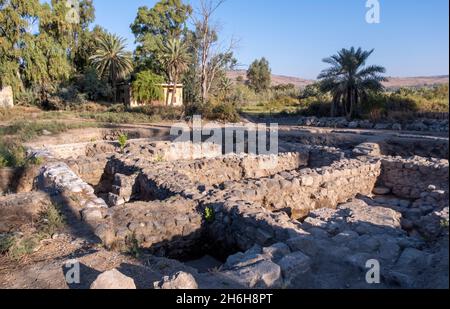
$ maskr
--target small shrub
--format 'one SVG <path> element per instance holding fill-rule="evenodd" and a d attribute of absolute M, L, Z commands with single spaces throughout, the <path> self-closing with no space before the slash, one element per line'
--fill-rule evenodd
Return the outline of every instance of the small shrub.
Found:
<path fill-rule="evenodd" d="M 9 249 L 14 245 L 14 236 L 13 236 L 9 234 L 1 234 L 0 237 L 0 254 L 3 254 L 1 255 L 8 253 Z"/>
<path fill-rule="evenodd" d="M 29 255 L 35 251 L 41 240 L 38 236 L 28 236 L 30 237 L 25 237 L 20 239 L 16 238 L 13 239 L 12 244 L 9 248 L 7 253 L 8 257 L 14 260 L 19 260 L 25 256 Z"/>
<path fill-rule="evenodd" d="M 238 122 L 240 121 L 240 117 L 238 112 L 236 108 L 233 104 L 229 103 L 219 103 L 211 108 L 211 110 L 207 110 L 206 113 L 206 117 L 211 120 L 216 120 L 224 122 Z"/>
<path fill-rule="evenodd" d="M 125 105 L 121 104 L 113 104 L 115 105 L 111 105 L 107 110 L 107 112 L 116 113 L 121 113 L 125 112 Z"/>
<path fill-rule="evenodd" d="M 139 242 L 135 235 L 134 234 L 129 237 L 126 238 L 126 253 L 127 253 L 137 258 L 139 257 L 141 252 Z"/>
<path fill-rule="evenodd" d="M 97 112 L 95 113 L 101 112 L 105 112 L 108 110 L 107 106 L 106 106 L 102 104 L 91 102 L 85 102 L 87 103 L 80 104 L 76 104 L 71 106 L 70 110 L 72 111 L 81 112 Z"/>
<path fill-rule="evenodd" d="M 213 222 L 214 222 L 215 218 L 215 214 L 214 210 L 210 207 L 207 207 L 205 210 L 204 216 L 206 221 L 210 223 Z"/>
<path fill-rule="evenodd" d="M 65 224 L 65 220 L 58 208 L 54 205 L 49 205 L 40 215 L 36 227 L 36 231 L 30 235 L 21 236 L 8 234 L 6 235 L 0 235 L 0 254 L 7 255 L 10 259 L 19 260 L 28 255 L 36 251 L 41 241 L 52 236 L 63 228 Z"/>
<path fill-rule="evenodd" d="M 0 139 L 0 167 L 22 167 L 27 165 L 27 159 L 26 152 L 25 148 L 14 141 L 2 142 Z"/>
<path fill-rule="evenodd" d="M 160 162 L 164 162 L 165 160 L 163 155 L 162 154 L 158 154 L 155 159 L 155 162 L 160 163 Z"/>
<path fill-rule="evenodd" d="M 1 153 L 0 154 L 0 168 L 4 168 L 8 166 L 8 160 L 7 162 L 6 158 L 3 157 Z"/>
<path fill-rule="evenodd" d="M 123 152 L 127 144 L 128 140 L 128 136 L 125 134 L 120 134 L 118 138 L 118 142 L 121 150 Z"/>
<path fill-rule="evenodd" d="M 64 227 L 65 223 L 65 218 L 61 213 L 58 206 L 50 205 L 41 213 L 39 225 L 39 229 L 40 233 L 43 233 L 46 237 L 50 237 L 59 231 Z"/>
<path fill-rule="evenodd" d="M 305 116 L 327 117 L 329 117 L 331 112 L 331 103 L 324 102 L 318 101 L 314 101 L 306 106 L 300 113 Z"/>

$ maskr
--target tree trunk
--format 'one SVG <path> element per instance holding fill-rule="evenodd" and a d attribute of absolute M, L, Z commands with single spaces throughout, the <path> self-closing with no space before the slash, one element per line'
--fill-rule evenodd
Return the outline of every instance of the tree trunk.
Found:
<path fill-rule="evenodd" d="M 353 93 L 351 88 L 350 87 L 347 91 L 346 105 L 345 109 L 346 115 L 347 120 L 349 121 L 352 119 L 353 109 Z"/>
<path fill-rule="evenodd" d="M 165 106 L 168 106 L 169 104 L 170 86 L 169 88 L 169 86 L 165 88 L 164 87 L 165 97 Z"/>
<path fill-rule="evenodd" d="M 337 95 L 336 94 L 333 98 L 333 100 L 331 106 L 331 117 L 336 117 L 337 110 L 337 106 L 339 101 L 339 96 Z"/>
<path fill-rule="evenodd" d="M 117 101 L 117 85 L 115 75 L 115 69 L 113 65 L 111 65 L 111 69 L 110 74 L 111 83 L 113 90 L 113 102 L 116 103 Z"/>
<path fill-rule="evenodd" d="M 359 98 L 358 91 L 356 88 L 354 91 L 354 111 L 356 111 L 356 116 L 359 116 L 361 113 L 361 105 L 359 103 Z"/>
<path fill-rule="evenodd" d="M 175 78 L 174 81 L 172 93 L 171 104 L 171 106 L 174 106 L 176 98 L 177 90 L 177 78 Z"/>

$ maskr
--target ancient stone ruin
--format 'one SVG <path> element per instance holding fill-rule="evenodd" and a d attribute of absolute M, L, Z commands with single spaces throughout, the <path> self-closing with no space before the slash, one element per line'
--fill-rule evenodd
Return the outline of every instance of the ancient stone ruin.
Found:
<path fill-rule="evenodd" d="M 369 142 L 353 145 L 341 140 L 315 144 L 305 137 L 305 143 L 298 142 L 298 136 L 282 135 L 280 139 L 280 154 L 262 155 L 250 153 L 224 153 L 219 145 L 207 143 L 131 140 L 123 151 L 112 143 L 86 143 L 79 146 L 71 158 L 60 146 L 30 150 L 35 155 L 44 158 L 45 162 L 37 174 L 35 188 L 63 200 L 66 208 L 94 233 L 109 251 L 122 251 L 132 247 L 149 254 L 148 267 L 155 269 L 165 262 L 169 270 L 151 284 L 153 288 L 181 288 L 185 287 L 216 288 L 413 288 L 448 287 L 448 160 L 430 157 L 385 155 L 379 144 Z M 381 267 L 379 284 L 371 284 L 366 277 L 368 261 L 376 261 Z M 215 261 L 214 271 L 194 266 L 206 257 Z M 6 214 L 8 202 L 0 199 L 0 210 Z M 105 277 L 121 277 L 114 272 Z M 335 148 L 332 143 L 342 143 Z"/>

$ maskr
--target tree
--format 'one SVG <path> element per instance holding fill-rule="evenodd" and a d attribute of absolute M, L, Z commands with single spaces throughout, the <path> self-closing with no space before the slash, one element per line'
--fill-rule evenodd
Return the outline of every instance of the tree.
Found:
<path fill-rule="evenodd" d="M 98 72 L 100 76 L 107 76 L 113 88 L 114 98 L 115 102 L 117 99 L 117 80 L 125 78 L 133 70 L 132 61 L 132 55 L 125 50 L 125 39 L 122 38 L 114 34 L 101 35 L 97 40 L 97 47 L 95 53 L 89 58 L 92 64 Z"/>
<path fill-rule="evenodd" d="M 33 37 L 29 30 L 31 26 L 38 20 L 43 8 L 38 0 L 0 0 L 0 87 L 7 86 L 12 86 L 15 94 L 22 91 L 24 86 L 21 74 L 24 65 L 21 60 L 23 51 L 29 41 L 33 40 Z"/>
<path fill-rule="evenodd" d="M 66 17 L 70 9 L 65 1 L 53 0 L 49 3 L 42 3 L 38 0 L 0 0 L 0 85 L 11 85 L 16 96 L 25 90 L 31 89 L 40 93 L 41 101 L 45 101 L 50 93 L 56 90 L 59 84 L 67 80 L 75 70 L 73 60 L 76 50 L 83 47 L 79 42 L 79 34 L 88 31 L 88 24 L 94 20 L 94 9 L 91 0 L 81 0 L 79 8 L 80 17 L 78 23 L 70 23 Z"/>
<path fill-rule="evenodd" d="M 187 47 L 181 40 L 177 39 L 170 39 L 168 42 L 160 47 L 160 60 L 164 67 L 170 82 L 173 85 L 171 105 L 174 105 L 176 97 L 177 87 L 178 81 L 180 80 L 181 76 L 188 68 L 191 60 L 187 52 Z"/>
<path fill-rule="evenodd" d="M 168 40 L 175 38 L 182 39 L 188 33 L 188 29 L 186 23 L 192 12 L 191 6 L 183 4 L 182 0 L 160 0 L 152 9 L 145 6 L 138 9 L 137 17 L 131 27 L 132 31 L 136 38 L 137 47 L 135 52 L 135 56 L 140 68 L 150 69 L 159 74 L 163 73 L 164 69 L 162 65 L 159 61 L 159 55 L 160 47 L 166 44 Z"/>
<path fill-rule="evenodd" d="M 353 47 L 350 49 L 343 49 L 336 54 L 322 61 L 332 66 L 322 71 L 318 78 L 321 83 L 321 90 L 325 92 L 330 92 L 333 97 L 331 115 L 334 116 L 339 112 L 341 102 L 346 116 L 350 120 L 354 115 L 358 104 L 363 96 L 367 96 L 367 91 L 373 91 L 378 92 L 384 89 L 382 82 L 387 79 L 380 75 L 386 72 L 384 67 L 375 65 L 365 66 L 368 59 L 374 50 L 364 51 L 360 48 L 356 49 Z"/>
<path fill-rule="evenodd" d="M 85 73 L 92 68 L 91 63 L 89 59 L 95 52 L 97 48 L 97 40 L 108 33 L 106 29 L 105 29 L 100 26 L 96 25 L 91 31 L 87 31 L 82 33 L 79 38 L 81 47 L 77 49 L 74 59 L 74 65 L 78 73 Z"/>
<path fill-rule="evenodd" d="M 212 21 L 212 17 L 215 12 L 224 2 L 224 0 L 200 0 L 199 17 L 196 17 L 194 21 L 196 29 L 193 37 L 197 60 L 199 69 L 201 94 L 202 102 L 206 102 L 213 84 L 219 76 L 218 72 L 234 68 L 237 62 L 233 56 L 233 51 L 235 43 L 233 39 L 228 46 L 224 49 L 218 41 L 218 35 L 217 26 L 213 26 Z"/>
<path fill-rule="evenodd" d="M 271 71 L 269 66 L 269 62 L 264 58 L 254 61 L 250 66 L 247 72 L 247 75 L 249 86 L 256 91 L 263 91 L 269 89 L 271 84 Z"/>
<path fill-rule="evenodd" d="M 132 84 L 133 95 L 138 101 L 143 102 L 151 102 L 157 100 L 159 101 L 163 99 L 164 95 L 161 85 L 164 81 L 162 77 L 148 70 L 140 72 L 136 75 L 136 80 Z"/>

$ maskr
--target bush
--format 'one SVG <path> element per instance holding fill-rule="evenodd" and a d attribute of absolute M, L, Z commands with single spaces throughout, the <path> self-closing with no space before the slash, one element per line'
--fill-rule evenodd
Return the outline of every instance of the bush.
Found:
<path fill-rule="evenodd" d="M 36 225 L 37 230 L 31 234 L 28 233 L 24 235 L 0 234 L 0 254 L 4 255 L 13 260 L 19 260 L 28 255 L 36 251 L 41 241 L 49 237 L 62 230 L 65 224 L 65 220 L 57 207 L 53 205 L 49 205 L 40 215 L 39 219 Z"/>
<path fill-rule="evenodd" d="M 77 86 L 81 92 L 85 94 L 86 98 L 87 99 L 95 101 L 104 100 L 110 100 L 113 95 L 113 90 L 110 84 L 103 80 L 98 77 L 96 70 L 89 68 L 84 75 L 79 76 L 77 82 Z"/>
<path fill-rule="evenodd" d="M 92 102 L 88 102 L 83 104 L 78 105 L 74 105 L 70 107 L 71 112 L 72 111 L 81 112 L 105 112 L 109 110 L 109 108 L 103 104 L 96 103 Z"/>
<path fill-rule="evenodd" d="M 137 74 L 136 79 L 132 84 L 133 96 L 137 101 L 144 103 L 150 103 L 154 101 L 159 101 L 163 100 L 164 96 L 163 90 L 160 84 L 164 83 L 164 80 L 161 76 L 157 75 L 150 71 L 143 71 Z"/>
<path fill-rule="evenodd" d="M 306 103 L 306 107 L 300 111 L 300 114 L 304 116 L 326 117 L 330 116 L 331 107 L 331 103 L 327 102 L 317 101 L 314 101 Z"/>
<path fill-rule="evenodd" d="M 402 88 L 393 92 L 375 93 L 369 93 L 367 97 L 362 101 L 361 108 L 361 116 L 376 121 L 384 118 L 388 118 L 398 120 L 406 120 L 414 118 L 417 113 L 427 112 L 444 113 L 448 113 L 449 109 L 448 90 L 448 85 L 441 85 L 432 87 L 416 89 L 412 88 Z"/>
<path fill-rule="evenodd" d="M 40 106 L 40 101 L 39 97 L 36 92 L 30 89 L 26 90 L 18 93 L 15 97 L 16 105 L 23 106 Z"/>
<path fill-rule="evenodd" d="M 28 162 L 25 148 L 23 146 L 19 145 L 14 142 L 5 142 L 0 140 L 0 168 L 9 167 L 21 167 L 26 166 Z"/>
<path fill-rule="evenodd" d="M 236 108 L 233 104 L 229 103 L 220 103 L 211 107 L 211 109 L 206 112 L 206 117 L 211 120 L 216 120 L 224 122 L 238 122 L 240 121 L 240 117 L 238 112 Z"/>
<path fill-rule="evenodd" d="M 122 153 L 125 148 L 127 144 L 128 140 L 128 136 L 125 134 L 120 134 L 118 138 L 118 142 Z"/>

